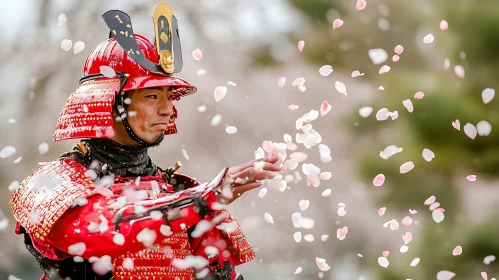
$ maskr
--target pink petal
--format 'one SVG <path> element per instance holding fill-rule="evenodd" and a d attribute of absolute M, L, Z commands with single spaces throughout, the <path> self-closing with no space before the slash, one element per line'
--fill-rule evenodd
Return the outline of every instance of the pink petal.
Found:
<path fill-rule="evenodd" d="M 336 29 L 342 26 L 343 25 L 343 21 L 342 20 L 338 18 L 339 19 L 336 19 L 334 20 L 332 25 L 333 29 Z"/>
<path fill-rule="evenodd" d="M 338 215 L 340 216 L 344 216 L 346 215 L 346 211 L 344 207 L 340 207 L 337 212 Z"/>
<path fill-rule="evenodd" d="M 332 175 L 331 172 L 322 172 L 319 176 L 320 179 L 323 180 L 327 180 L 331 179 Z"/>
<path fill-rule="evenodd" d="M 364 0 L 358 0 L 356 4 L 356 8 L 359 12 L 360 11 L 366 8 L 367 2 Z"/>
<path fill-rule="evenodd" d="M 445 216 L 442 211 L 441 211 L 437 209 L 432 212 L 432 217 L 435 222 L 438 223 L 442 222 L 444 220 Z"/>
<path fill-rule="evenodd" d="M 452 122 L 452 126 L 457 130 L 460 131 L 460 124 L 459 120 L 455 120 L 457 121 Z"/>
<path fill-rule="evenodd" d="M 321 111 L 321 117 L 325 115 L 331 110 L 332 106 L 326 101 L 324 101 L 321 106 L 320 113 Z"/>
<path fill-rule="evenodd" d="M 352 72 L 351 77 L 354 78 L 361 76 L 365 75 L 363 74 L 365 73 L 361 73 L 357 70 L 356 70 Z"/>
<path fill-rule="evenodd" d="M 384 74 L 390 71 L 390 67 L 387 65 L 382 66 L 379 70 L 379 74 Z"/>
<path fill-rule="evenodd" d="M 481 277 L 482 275 L 483 280 L 487 280 L 488 278 L 487 273 L 485 272 L 481 272 Z"/>
<path fill-rule="evenodd" d="M 440 29 L 444 31 L 447 31 L 448 29 L 448 24 L 446 20 L 442 20 L 440 23 Z"/>
<path fill-rule="evenodd" d="M 378 210 L 378 214 L 379 216 L 383 216 L 385 214 L 386 208 L 387 207 L 383 207 Z"/>
<path fill-rule="evenodd" d="M 476 175 L 470 175 L 466 177 L 468 181 L 472 182 L 476 181 Z"/>
<path fill-rule="evenodd" d="M 336 81 L 335 83 L 335 87 L 338 92 L 343 94 L 347 96 L 346 87 L 341 81 Z"/>
<path fill-rule="evenodd" d="M 288 110 L 293 111 L 299 108 L 299 106 L 297 105 L 289 105 L 288 108 Z"/>
<path fill-rule="evenodd" d="M 344 240 L 346 237 L 348 232 L 348 228 L 349 227 L 345 226 L 342 228 L 338 228 L 337 231 L 337 238 L 340 240 Z"/>
<path fill-rule="evenodd" d="M 428 162 L 432 161 L 433 158 L 435 158 L 435 154 L 429 149 L 424 148 L 426 149 L 423 150 L 422 157 Z"/>
<path fill-rule="evenodd" d="M 399 229 L 399 223 L 394 219 L 393 218 L 390 222 L 390 229 L 393 231 L 395 231 Z"/>
<path fill-rule="evenodd" d="M 373 180 L 373 185 L 377 187 L 381 186 L 381 184 L 382 186 L 385 180 L 385 178 L 384 174 L 378 174 Z"/>
<path fill-rule="evenodd" d="M 416 214 L 417 212 L 417 210 L 415 210 L 409 209 L 410 214 Z"/>
<path fill-rule="evenodd" d="M 412 224 L 413 220 L 411 217 L 407 216 L 401 221 L 403 222 L 401 222 L 403 226 L 408 226 Z"/>
<path fill-rule="evenodd" d="M 386 258 L 387 257 L 389 256 L 390 252 L 388 251 L 383 251 L 382 254 L 382 256 Z"/>
<path fill-rule="evenodd" d="M 451 63 L 449 59 L 447 57 L 444 61 L 444 69 L 448 70 L 450 67 Z"/>
<path fill-rule="evenodd" d="M 415 92 L 414 99 L 422 99 L 424 97 L 424 93 L 422 92 L 417 92 L 416 94 Z"/>
<path fill-rule="evenodd" d="M 295 270 L 294 274 L 296 275 L 301 273 L 302 272 L 302 268 L 300 267 L 299 267 Z"/>
<path fill-rule="evenodd" d="M 404 50 L 403 46 L 401 45 L 397 45 L 394 50 L 395 53 L 399 55 L 401 55 Z"/>
<path fill-rule="evenodd" d="M 302 40 L 298 42 L 298 49 L 301 53 L 302 52 L 305 44 L 306 43 Z"/>
<path fill-rule="evenodd" d="M 477 130 L 475 126 L 469 123 L 467 123 L 464 127 L 464 131 L 467 136 L 473 140 L 476 138 L 477 134 Z"/>
<path fill-rule="evenodd" d="M 425 44 L 429 44 L 433 42 L 434 40 L 434 36 L 431 34 L 426 35 L 423 39 L 423 41 Z"/>
<path fill-rule="evenodd" d="M 384 268 L 388 267 L 389 263 L 388 259 L 385 258 L 387 257 L 379 257 L 378 260 L 378 264 L 382 267 L 386 267 Z"/>
<path fill-rule="evenodd" d="M 462 254 L 462 247 L 460 246 L 456 246 L 453 251 L 452 253 L 454 256 L 458 256 Z"/>
<path fill-rule="evenodd" d="M 394 62 L 398 62 L 400 58 L 398 55 L 394 55 L 392 58 L 393 63 Z"/>
<path fill-rule="evenodd" d="M 383 91 L 385 88 L 383 86 L 379 86 L 378 90 L 381 91 Z"/>
<path fill-rule="evenodd" d="M 217 102 L 218 102 L 225 97 L 227 91 L 227 87 L 225 86 L 220 86 L 216 88 L 214 92 L 214 97 L 216 101 Z"/>
<path fill-rule="evenodd" d="M 400 166 L 400 173 L 403 174 L 404 174 L 412 170 L 415 166 L 413 162 L 411 161 L 405 163 Z"/>
<path fill-rule="evenodd" d="M 285 77 L 280 77 L 278 80 L 278 86 L 281 88 L 285 85 L 286 79 Z"/>
<path fill-rule="evenodd" d="M 306 80 L 302 77 L 298 78 L 297 78 L 292 82 L 292 86 L 303 86 L 303 85 L 305 81 Z"/>
<path fill-rule="evenodd" d="M 413 237 L 412 238 L 412 234 L 410 232 L 406 232 L 402 237 L 404 241 L 405 244 L 407 244 L 411 242 Z"/>
<path fill-rule="evenodd" d="M 440 207 L 440 203 L 439 202 L 435 202 L 433 203 L 429 206 L 429 210 L 431 211 L 435 210 Z"/>
<path fill-rule="evenodd" d="M 202 60 L 202 53 L 199 49 L 195 49 L 192 53 L 192 57 L 193 56 L 195 60 L 199 61 Z"/>
<path fill-rule="evenodd" d="M 430 205 L 434 203 L 436 199 L 436 197 L 434 196 L 432 196 L 428 198 L 424 203 L 424 205 Z"/>

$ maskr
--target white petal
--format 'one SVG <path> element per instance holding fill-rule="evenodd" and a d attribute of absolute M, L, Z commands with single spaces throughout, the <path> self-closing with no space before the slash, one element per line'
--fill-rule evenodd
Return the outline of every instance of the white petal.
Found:
<path fill-rule="evenodd" d="M 438 223 L 442 222 L 444 220 L 444 216 L 445 217 L 443 212 L 437 209 L 432 212 L 432 217 L 435 222 Z"/>
<path fill-rule="evenodd" d="M 305 79 L 302 77 L 298 78 L 297 78 L 292 82 L 292 86 L 298 86 L 302 85 L 301 86 L 305 83 Z"/>
<path fill-rule="evenodd" d="M 299 203 L 299 208 L 301 212 L 302 210 L 302 212 L 306 210 L 309 206 L 310 205 L 310 201 L 308 200 L 300 200 Z"/>
<path fill-rule="evenodd" d="M 65 51 L 69 51 L 67 50 L 71 49 L 72 45 L 72 41 L 68 39 L 64 39 L 61 43 L 61 48 Z"/>
<path fill-rule="evenodd" d="M 280 77 L 278 80 L 278 85 L 281 89 L 285 84 L 286 82 L 286 78 L 284 77 Z"/>
<path fill-rule="evenodd" d="M 344 83 L 340 82 L 341 81 L 336 81 L 335 83 L 335 87 L 338 92 L 343 94 L 346 95 L 347 95 L 346 89 L 346 85 L 345 87 Z"/>
<path fill-rule="evenodd" d="M 100 74 L 101 74 L 108 78 L 114 78 L 116 75 L 115 71 L 110 67 L 108 66 L 100 66 Z"/>
<path fill-rule="evenodd" d="M 378 48 L 376 49 L 370 49 L 368 52 L 368 54 L 373 63 L 376 65 L 383 63 L 388 59 L 388 55 L 386 51 L 384 49 Z"/>
<path fill-rule="evenodd" d="M 476 127 L 478 135 L 483 136 L 488 136 L 491 132 L 491 130 L 492 128 L 490 123 L 486 121 L 480 121 L 477 125 Z"/>
<path fill-rule="evenodd" d="M 413 105 L 410 99 L 407 99 L 402 102 L 404 107 L 408 110 L 408 112 L 412 113 L 414 109 Z"/>
<path fill-rule="evenodd" d="M 394 145 L 389 145 L 382 151 L 380 151 L 380 157 L 386 160 L 387 159 L 394 155 L 403 151 L 403 148 L 400 148 Z"/>
<path fill-rule="evenodd" d="M 84 42 L 80 41 L 77 41 L 74 45 L 74 54 L 77 54 L 84 50 L 85 45 Z"/>
<path fill-rule="evenodd" d="M 16 150 L 14 147 L 10 146 L 5 146 L 0 152 L 0 158 L 6 158 L 15 154 Z"/>
<path fill-rule="evenodd" d="M 424 159 L 428 162 L 430 162 L 434 157 L 435 159 L 435 155 L 431 150 L 427 149 L 424 149 L 422 155 Z"/>
<path fill-rule="evenodd" d="M 380 266 L 385 268 L 389 266 L 389 262 L 387 258 L 385 257 L 379 257 L 378 259 L 378 263 Z"/>
<path fill-rule="evenodd" d="M 386 114 L 390 113 L 388 109 L 387 108 L 383 108 L 379 110 L 376 115 L 376 119 L 379 121 L 387 120 L 390 117 Z"/>
<path fill-rule="evenodd" d="M 371 107 L 362 107 L 359 111 L 360 116 L 361 116 L 365 118 L 369 117 L 372 112 L 373 112 L 373 108 Z"/>
<path fill-rule="evenodd" d="M 296 243 L 297 242 L 301 242 L 302 236 L 301 232 L 297 231 L 299 232 L 295 232 L 293 236 Z"/>
<path fill-rule="evenodd" d="M 412 260 L 410 264 L 411 267 L 414 267 L 418 265 L 420 261 L 420 258 L 416 258 Z"/>
<path fill-rule="evenodd" d="M 413 162 L 411 161 L 405 163 L 400 166 L 400 173 L 403 174 L 404 174 L 412 170 L 415 166 Z"/>
<path fill-rule="evenodd" d="M 449 280 L 453 278 L 456 274 L 452 272 L 448 271 L 439 271 L 436 276 L 437 280 Z"/>
<path fill-rule="evenodd" d="M 273 224 L 274 222 L 273 217 L 270 215 L 272 214 L 266 213 L 265 212 L 264 217 L 265 221 L 268 223 Z"/>
<path fill-rule="evenodd" d="M 434 36 L 431 34 L 426 35 L 423 39 L 423 41 L 425 44 L 429 44 L 433 42 L 434 40 Z"/>
<path fill-rule="evenodd" d="M 389 67 L 391 66 L 386 65 L 382 66 L 379 70 L 379 74 L 384 74 L 390 71 L 391 68 Z"/>
<path fill-rule="evenodd" d="M 477 134 L 477 130 L 475 126 L 469 123 L 467 123 L 464 127 L 464 131 L 467 136 L 472 139 L 475 139 Z"/>
<path fill-rule="evenodd" d="M 465 76 L 465 72 L 464 68 L 460 65 L 456 65 L 454 68 L 455 74 L 460 78 L 464 78 Z"/>
<path fill-rule="evenodd" d="M 40 155 L 42 155 L 48 152 L 49 148 L 49 145 L 47 143 L 44 143 L 40 144 L 38 148 L 39 150 Z"/>
<path fill-rule="evenodd" d="M 229 134 L 233 134 L 237 132 L 237 128 L 234 126 L 230 126 L 226 128 L 226 132 Z"/>
<path fill-rule="evenodd" d="M 487 104 L 494 98 L 495 94 L 495 90 L 491 88 L 487 88 L 482 91 L 482 99 L 484 104 Z"/>
<path fill-rule="evenodd" d="M 67 21 L 67 16 L 66 18 L 65 14 L 60 14 L 58 18 L 58 25 L 62 25 L 66 23 Z"/>
<path fill-rule="evenodd" d="M 319 70 L 320 75 L 325 76 L 326 76 L 330 75 L 333 71 L 333 69 L 331 65 L 326 65 L 322 66 Z"/>
<path fill-rule="evenodd" d="M 216 126 L 220 124 L 222 119 L 222 116 L 219 114 L 218 114 L 214 116 L 211 121 L 211 126 Z"/>
<path fill-rule="evenodd" d="M 225 86 L 220 86 L 216 88 L 214 92 L 214 97 L 217 103 L 218 102 L 224 98 L 227 92 L 227 87 Z"/>

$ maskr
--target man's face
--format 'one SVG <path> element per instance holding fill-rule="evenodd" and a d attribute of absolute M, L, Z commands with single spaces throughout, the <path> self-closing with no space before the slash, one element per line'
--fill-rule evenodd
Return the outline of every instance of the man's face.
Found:
<path fill-rule="evenodd" d="M 129 95 L 131 102 L 127 109 L 128 115 L 127 119 L 134 133 L 141 139 L 151 144 L 160 144 L 164 137 L 164 132 L 169 122 L 170 117 L 173 113 L 173 109 L 172 96 L 173 92 L 171 87 L 156 87 L 136 90 Z"/>

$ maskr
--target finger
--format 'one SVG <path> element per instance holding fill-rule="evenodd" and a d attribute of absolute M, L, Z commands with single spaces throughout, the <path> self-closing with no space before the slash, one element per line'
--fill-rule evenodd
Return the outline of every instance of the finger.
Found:
<path fill-rule="evenodd" d="M 234 195 L 238 197 L 244 193 L 250 190 L 260 187 L 263 184 L 260 182 L 253 182 L 245 184 L 236 186 L 233 190 Z"/>
<path fill-rule="evenodd" d="M 235 180 L 239 178 L 243 180 L 253 181 L 256 180 L 271 179 L 278 175 L 276 172 L 269 171 L 265 170 L 257 170 L 253 167 L 249 167 L 237 173 L 232 176 L 233 180 Z"/>

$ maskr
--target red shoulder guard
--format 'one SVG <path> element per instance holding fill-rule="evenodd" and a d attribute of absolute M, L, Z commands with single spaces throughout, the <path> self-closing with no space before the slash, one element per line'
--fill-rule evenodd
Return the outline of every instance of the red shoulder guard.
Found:
<path fill-rule="evenodd" d="M 79 199 L 88 197 L 95 193 L 92 185 L 92 181 L 84 176 L 86 169 L 83 165 L 72 159 L 61 159 L 45 163 L 28 177 L 22 181 L 19 187 L 14 191 L 9 202 L 15 218 L 17 222 L 26 229 L 29 234 L 43 240 L 48 235 L 56 221 Z"/>

